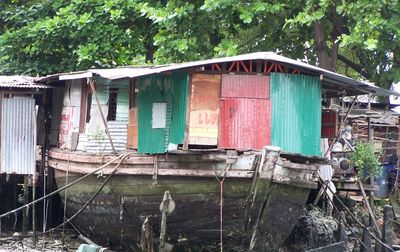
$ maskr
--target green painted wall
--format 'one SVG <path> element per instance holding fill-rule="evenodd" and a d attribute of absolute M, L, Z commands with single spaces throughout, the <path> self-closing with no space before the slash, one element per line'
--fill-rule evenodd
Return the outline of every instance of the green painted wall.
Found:
<path fill-rule="evenodd" d="M 178 72 L 169 76 L 161 75 L 154 75 L 147 77 L 140 78 L 137 83 L 139 88 L 138 103 L 138 107 L 139 113 L 138 118 L 139 124 L 138 135 L 138 153 L 165 153 L 169 143 L 182 144 L 185 130 L 186 111 L 188 82 L 188 76 L 186 73 Z M 156 129 L 152 129 L 152 103 L 167 103 L 166 128 Z"/>
<path fill-rule="evenodd" d="M 310 155 L 321 155 L 320 147 L 321 135 L 321 85 L 320 81 L 317 77 L 294 74 L 271 73 L 271 95 L 272 117 L 271 142 L 272 145 L 280 147 L 285 151 Z"/>

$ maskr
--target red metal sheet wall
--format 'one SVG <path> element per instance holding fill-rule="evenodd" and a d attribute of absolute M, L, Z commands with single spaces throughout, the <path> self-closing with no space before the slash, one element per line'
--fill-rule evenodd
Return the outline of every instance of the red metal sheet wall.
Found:
<path fill-rule="evenodd" d="M 338 114 L 336 111 L 332 110 L 323 110 L 322 113 L 321 133 L 321 138 L 335 138 L 338 130 Z"/>
<path fill-rule="evenodd" d="M 228 98 L 228 97 L 233 98 L 262 98 L 269 99 L 270 81 L 269 76 L 255 75 L 245 75 L 223 74 L 222 77 L 222 82 L 221 97 Z"/>
<path fill-rule="evenodd" d="M 219 147 L 227 149 L 236 149 L 240 150 L 249 149 L 260 149 L 264 146 L 270 144 L 270 127 L 271 123 L 270 110 L 270 99 L 228 98 L 221 100 L 220 105 L 221 110 L 220 115 Z"/>
<path fill-rule="evenodd" d="M 265 145 L 270 145 L 271 116 L 270 115 L 271 107 L 269 98 L 270 94 L 270 81 L 269 76 L 253 75 L 235 75 L 227 74 L 222 76 L 221 91 L 220 114 L 219 148 L 244 150 L 245 149 L 260 149 Z"/>

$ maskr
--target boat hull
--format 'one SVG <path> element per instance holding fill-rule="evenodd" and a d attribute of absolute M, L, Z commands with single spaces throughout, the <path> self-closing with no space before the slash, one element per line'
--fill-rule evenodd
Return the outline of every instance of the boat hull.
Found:
<path fill-rule="evenodd" d="M 159 176 L 156 182 L 151 176 L 133 175 L 113 175 L 109 181 L 88 207 L 72 221 L 78 229 L 96 243 L 116 249 L 121 249 L 127 251 L 139 251 L 142 226 L 147 217 L 153 230 L 152 234 L 155 242 L 159 236 L 161 219 L 160 204 L 163 198 L 164 192 L 168 190 L 176 204 L 176 208 L 167 218 L 167 241 L 177 246 L 196 248 L 210 246 L 218 246 L 220 233 L 220 184 L 214 177 L 199 177 Z M 265 251 L 274 250 L 288 237 L 298 217 L 302 212 L 310 190 L 306 188 L 293 187 L 289 185 L 271 183 L 271 181 L 263 180 L 256 182 L 268 184 L 268 197 L 264 204 L 265 208 L 256 229 L 261 232 Z M 253 180 L 248 178 L 226 178 L 223 184 L 223 230 L 224 244 L 230 248 L 248 250 L 248 244 L 251 239 L 252 231 L 248 227 L 251 217 L 248 213 L 250 208 L 249 197 Z M 92 175 L 71 187 L 67 191 L 67 216 L 72 216 L 91 198 L 104 182 L 104 178 L 100 178 L 96 175 Z M 60 187 L 66 184 L 66 171 L 55 169 L 56 183 Z M 78 178 L 83 174 L 69 173 L 68 178 L 69 183 Z M 60 196 L 64 199 L 65 195 L 62 191 Z"/>

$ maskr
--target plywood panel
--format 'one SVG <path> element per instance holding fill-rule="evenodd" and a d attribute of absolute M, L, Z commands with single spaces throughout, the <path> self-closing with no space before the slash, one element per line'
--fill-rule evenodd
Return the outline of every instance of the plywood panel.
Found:
<path fill-rule="evenodd" d="M 127 147 L 130 148 L 137 148 L 138 146 L 138 113 L 137 108 L 131 108 L 129 111 L 128 131 L 127 132 Z"/>
<path fill-rule="evenodd" d="M 192 79 L 192 85 L 191 96 L 189 128 L 189 144 L 204 145 L 217 145 L 218 139 L 219 104 L 220 97 L 221 75 L 197 74 L 193 74 Z"/>

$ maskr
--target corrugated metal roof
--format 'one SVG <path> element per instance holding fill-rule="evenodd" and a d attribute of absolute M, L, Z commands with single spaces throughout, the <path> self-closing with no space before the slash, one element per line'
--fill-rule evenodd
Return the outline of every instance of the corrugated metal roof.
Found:
<path fill-rule="evenodd" d="M 376 87 L 370 84 L 355 80 L 343 75 L 338 74 L 309 64 L 282 56 L 272 52 L 257 52 L 237 56 L 212 59 L 198 61 L 160 66 L 129 67 L 125 67 L 110 69 L 91 69 L 81 72 L 56 74 L 36 79 L 39 82 L 45 82 L 52 79 L 65 80 L 69 78 L 86 77 L 94 75 L 98 75 L 104 78 L 110 79 L 133 78 L 182 69 L 227 62 L 249 60 L 264 60 L 284 64 L 322 78 L 322 83 L 339 92 L 345 90 L 349 90 L 348 95 L 370 93 L 381 96 L 386 96 L 393 95 L 400 96 L 400 93 Z"/>
<path fill-rule="evenodd" d="M 39 89 L 47 88 L 51 88 L 51 86 L 40 84 L 35 83 L 35 78 L 26 76 L 0 76 L 0 87 L 19 88 L 41 88 Z"/>

